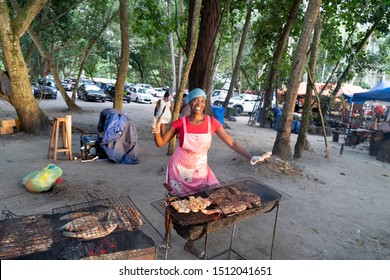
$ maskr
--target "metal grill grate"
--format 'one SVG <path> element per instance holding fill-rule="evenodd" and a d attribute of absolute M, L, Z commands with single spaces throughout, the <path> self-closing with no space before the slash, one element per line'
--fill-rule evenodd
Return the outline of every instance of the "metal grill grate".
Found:
<path fill-rule="evenodd" d="M 219 189 L 228 189 L 232 187 L 236 187 L 243 191 L 252 193 L 260 197 L 261 201 L 261 205 L 252 207 L 242 211 L 227 214 L 222 211 L 220 213 L 209 215 L 202 214 L 201 212 L 179 213 L 163 199 L 151 203 L 151 205 L 159 211 L 163 215 L 165 215 L 165 210 L 167 210 L 172 220 L 173 226 L 179 235 L 186 239 L 195 240 L 200 238 L 204 235 L 206 231 L 213 232 L 218 230 L 230 224 L 246 219 L 255 215 L 259 215 L 263 213 L 271 211 L 282 198 L 282 194 L 270 187 L 264 184 L 251 179 L 239 179 L 223 184 L 220 188 L 204 189 L 200 194 L 201 196 L 208 195 Z"/>
<path fill-rule="evenodd" d="M 97 199 L 90 195 L 87 202 L 53 209 L 51 214 L 43 214 L 8 218 L 0 223 L 0 259 L 144 259 L 152 259 L 156 257 L 158 248 L 162 243 L 162 237 L 135 205 L 129 197 L 122 197 L 106 199 Z"/>

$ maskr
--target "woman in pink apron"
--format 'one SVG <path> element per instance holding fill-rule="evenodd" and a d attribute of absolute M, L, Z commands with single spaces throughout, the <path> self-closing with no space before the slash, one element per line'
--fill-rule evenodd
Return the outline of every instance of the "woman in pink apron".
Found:
<path fill-rule="evenodd" d="M 166 182 L 171 191 L 174 195 L 181 196 L 197 193 L 207 185 L 220 185 L 219 181 L 209 166 L 207 160 L 207 154 L 211 144 L 213 134 L 216 133 L 221 140 L 236 152 L 250 160 L 252 164 L 262 160 L 260 156 L 253 156 L 245 149 L 232 139 L 219 122 L 215 118 L 208 116 L 203 113 L 206 106 L 206 94 L 202 89 L 196 88 L 187 95 L 186 100 L 191 109 L 190 115 L 179 119 L 172 123 L 171 128 L 163 135 L 160 134 L 160 120 L 155 118 L 152 126 L 155 142 L 158 147 L 162 147 L 168 143 L 174 136 L 179 135 L 179 145 L 168 161 L 166 176 Z M 183 249 L 190 252 L 201 258 L 204 254 L 198 252 L 194 245 L 194 240 L 188 240 Z"/>

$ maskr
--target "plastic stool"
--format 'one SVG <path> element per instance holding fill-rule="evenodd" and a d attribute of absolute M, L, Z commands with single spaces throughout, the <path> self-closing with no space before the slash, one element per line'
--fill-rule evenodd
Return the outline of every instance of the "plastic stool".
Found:
<path fill-rule="evenodd" d="M 58 117 L 54 118 L 54 120 L 48 152 L 47 158 L 50 159 L 51 150 L 53 149 L 53 162 L 56 162 L 57 158 L 57 153 L 62 152 L 66 155 L 69 155 L 69 159 L 71 160 L 73 159 L 72 154 L 72 121 L 71 116 L 67 116 L 63 117 Z M 59 133 L 61 127 L 62 147 L 58 148 Z M 52 146 L 54 141 L 54 148 Z"/>

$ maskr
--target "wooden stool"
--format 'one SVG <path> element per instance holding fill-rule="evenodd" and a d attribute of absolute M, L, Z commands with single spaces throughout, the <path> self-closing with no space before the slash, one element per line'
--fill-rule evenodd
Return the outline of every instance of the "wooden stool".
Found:
<path fill-rule="evenodd" d="M 50 159 L 50 156 L 53 142 L 54 142 L 53 155 L 53 162 L 56 162 L 57 158 L 57 152 L 64 152 L 65 155 L 69 155 L 69 159 L 72 160 L 72 130 L 72 123 L 71 116 L 66 116 L 64 117 L 60 117 L 54 118 L 54 120 L 48 152 L 47 158 Z M 61 127 L 62 147 L 58 148 L 59 133 Z"/>

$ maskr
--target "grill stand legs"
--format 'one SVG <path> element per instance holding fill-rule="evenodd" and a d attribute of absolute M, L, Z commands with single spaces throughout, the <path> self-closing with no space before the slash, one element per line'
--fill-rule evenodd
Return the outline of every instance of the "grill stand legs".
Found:
<path fill-rule="evenodd" d="M 236 224 L 238 223 L 234 223 L 232 227 L 232 231 L 231 232 L 229 248 L 209 258 L 210 259 L 212 259 L 222 255 L 226 253 L 228 253 L 228 255 L 227 259 L 231 259 L 230 258 L 231 253 L 234 253 L 242 259 L 244 259 L 242 256 L 233 249 L 232 248 L 233 240 L 235 232 Z M 275 235 L 276 231 L 276 227 L 278 215 L 279 206 L 279 202 L 277 202 L 275 206 L 276 206 L 275 220 L 274 222 L 272 238 L 271 245 L 270 259 L 271 261 L 273 257 L 274 245 Z M 204 260 L 208 259 L 207 258 L 208 235 L 209 234 L 208 227 L 205 235 L 204 252 Z"/>
<path fill-rule="evenodd" d="M 278 201 L 276 205 L 276 209 L 275 220 L 273 229 L 272 242 L 271 247 L 270 260 L 272 260 L 273 256 L 274 245 L 274 241 L 276 229 L 277 219 L 278 217 L 279 203 Z"/>
<path fill-rule="evenodd" d="M 171 232 L 172 226 L 172 219 L 168 210 L 165 207 L 165 231 L 166 229 L 165 236 L 166 243 L 165 246 L 165 260 L 169 260 L 168 259 L 169 244 Z"/>

